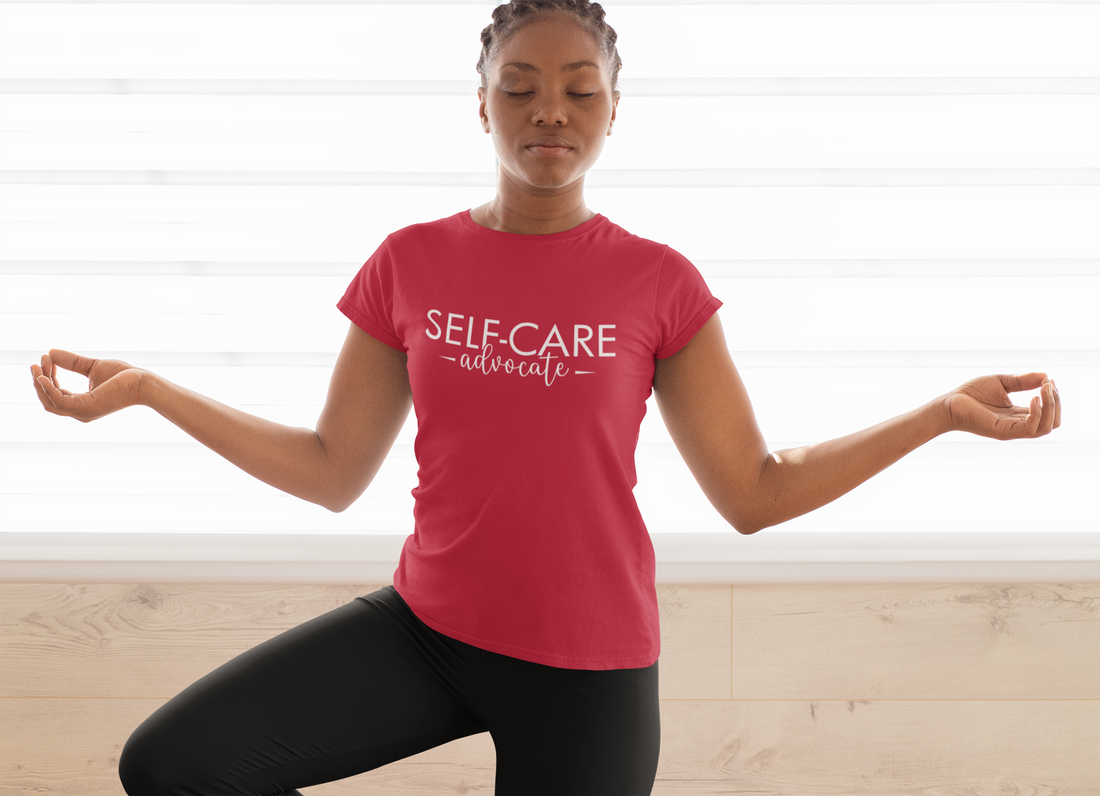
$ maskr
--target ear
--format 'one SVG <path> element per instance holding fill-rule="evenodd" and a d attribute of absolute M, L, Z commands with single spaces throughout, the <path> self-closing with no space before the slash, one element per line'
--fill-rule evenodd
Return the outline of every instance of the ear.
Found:
<path fill-rule="evenodd" d="M 612 133 L 612 125 L 616 119 L 617 107 L 621 95 L 617 90 L 613 92 L 613 105 L 612 112 L 607 133 L 609 137 Z"/>
<path fill-rule="evenodd" d="M 487 100 L 487 96 L 479 86 L 477 93 L 479 98 L 479 115 L 484 132 L 491 133 L 486 107 Z"/>

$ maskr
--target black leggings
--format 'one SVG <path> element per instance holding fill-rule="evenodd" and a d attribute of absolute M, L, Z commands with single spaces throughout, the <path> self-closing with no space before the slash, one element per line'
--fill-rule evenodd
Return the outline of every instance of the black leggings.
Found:
<path fill-rule="evenodd" d="M 349 777 L 469 735 L 490 731 L 496 750 L 495 794 L 650 794 L 656 777 L 660 740 L 657 663 L 645 668 L 606 670 L 565 669 L 538 664 L 484 650 L 440 634 L 419 619 L 390 585 L 291 629 L 247 651 L 192 684 L 146 719 L 130 736 L 120 758 L 119 775 L 128 796 L 300 795 L 297 789 Z"/>

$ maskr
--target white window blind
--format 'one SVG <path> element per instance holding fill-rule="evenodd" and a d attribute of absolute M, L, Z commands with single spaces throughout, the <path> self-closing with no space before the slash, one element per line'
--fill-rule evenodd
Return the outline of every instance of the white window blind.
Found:
<path fill-rule="evenodd" d="M 944 577 L 975 578 L 975 562 L 1076 562 L 1100 579 L 1100 413 L 1100 3 L 607 3 L 623 62 L 617 124 L 585 186 L 587 204 L 632 232 L 671 245 L 696 263 L 719 299 L 727 339 L 771 451 L 841 436 L 905 412 L 979 374 L 1046 370 L 1065 398 L 1063 426 L 1044 439 L 1002 443 L 956 433 L 939 437 L 834 503 L 749 538 L 737 535 L 710 506 L 673 446 L 651 398 L 638 449 L 638 500 L 668 577 L 695 578 L 673 564 L 744 564 L 696 577 L 760 577 L 822 577 L 828 562 L 941 562 Z M 146 408 L 131 409 L 87 425 L 46 414 L 34 395 L 29 366 L 51 347 L 127 360 L 231 405 L 289 425 L 314 427 L 348 322 L 334 306 L 349 280 L 390 231 L 482 204 L 494 196 L 496 156 L 477 119 L 479 34 L 496 3 L 0 3 L 0 579 L 172 577 L 148 562 L 198 561 L 210 577 L 243 580 L 245 563 L 317 561 L 305 578 L 362 581 L 357 572 L 388 577 L 412 524 L 415 416 L 409 420 L 376 480 L 353 508 L 336 515 L 252 479 Z M 91 562 L 144 562 L 139 570 L 64 568 Z M 256 578 L 292 577 L 269 568 Z"/>

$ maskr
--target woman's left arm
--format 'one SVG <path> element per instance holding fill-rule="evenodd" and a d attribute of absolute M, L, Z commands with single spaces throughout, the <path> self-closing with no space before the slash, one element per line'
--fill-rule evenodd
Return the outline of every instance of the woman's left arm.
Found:
<path fill-rule="evenodd" d="M 1052 381 L 1044 373 L 981 376 L 907 413 L 846 436 L 806 446 L 769 453 L 756 422 L 749 398 L 728 350 L 717 313 L 678 353 L 656 362 L 654 389 L 656 401 L 673 441 L 712 505 L 740 533 L 749 534 L 807 513 L 838 498 L 936 436 L 956 429 L 1001 440 L 1044 436 L 1061 424 L 1060 398 Z M 1013 406 L 1007 393 L 1041 388 L 1041 396 L 1033 397 L 1028 408 Z"/>

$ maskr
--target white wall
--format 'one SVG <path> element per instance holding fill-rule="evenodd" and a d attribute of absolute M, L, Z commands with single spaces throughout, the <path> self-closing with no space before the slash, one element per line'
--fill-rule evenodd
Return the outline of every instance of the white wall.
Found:
<path fill-rule="evenodd" d="M 908 534 L 1019 534 L 1037 552 L 1052 532 L 1100 539 L 1095 489 L 1100 482 L 1100 145 L 1100 6 L 1096 3 L 821 3 L 606 4 L 624 64 L 616 129 L 587 183 L 587 204 L 636 234 L 670 244 L 695 262 L 721 300 L 726 337 L 772 451 L 839 436 L 907 411 L 979 374 L 1044 370 L 1056 379 L 1064 402 L 1063 426 L 1047 438 L 1006 444 L 959 434 L 942 436 L 829 506 L 763 532 L 768 535 L 870 533 L 884 550 Z M 478 35 L 495 3 L 0 4 L 0 533 L 156 534 L 195 533 L 290 534 L 305 550 L 314 534 L 376 534 L 392 541 L 412 531 L 413 416 L 367 495 L 341 515 L 282 494 L 219 459 L 148 409 L 133 409 L 87 425 L 45 414 L 35 398 L 28 366 L 51 347 L 126 359 L 235 406 L 291 425 L 314 426 L 348 321 L 333 306 L 349 280 L 389 231 L 480 204 L 493 197 L 495 155 L 476 118 Z M 638 500 L 653 534 L 735 534 L 709 505 L 672 445 L 651 400 L 638 451 Z M 21 537 L 2 557 L 32 559 L 54 555 Z"/>

